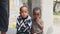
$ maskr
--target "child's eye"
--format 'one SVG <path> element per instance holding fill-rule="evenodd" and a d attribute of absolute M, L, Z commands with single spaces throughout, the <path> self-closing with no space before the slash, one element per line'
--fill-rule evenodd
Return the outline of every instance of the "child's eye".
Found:
<path fill-rule="evenodd" d="M 33 14 L 36 15 L 40 15 L 38 14 Z"/>
<path fill-rule="evenodd" d="M 37 15 L 39 15 L 38 13 Z"/>

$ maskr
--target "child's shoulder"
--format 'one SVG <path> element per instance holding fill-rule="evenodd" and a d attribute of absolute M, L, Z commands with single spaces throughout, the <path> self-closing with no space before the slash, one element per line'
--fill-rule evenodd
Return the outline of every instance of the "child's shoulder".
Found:
<path fill-rule="evenodd" d="M 31 19 L 31 16 L 28 16 L 28 19 Z"/>
<path fill-rule="evenodd" d="M 25 19 L 29 22 L 32 21 L 31 17 L 29 15 L 27 19 Z"/>
<path fill-rule="evenodd" d="M 18 16 L 17 19 L 20 20 L 23 18 L 20 16 Z"/>
<path fill-rule="evenodd" d="M 32 18 L 31 17 L 31 16 L 28 15 L 28 17 Z"/>

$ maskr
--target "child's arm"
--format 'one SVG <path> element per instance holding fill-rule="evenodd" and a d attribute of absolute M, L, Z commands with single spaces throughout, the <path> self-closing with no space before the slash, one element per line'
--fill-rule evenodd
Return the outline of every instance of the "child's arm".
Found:
<path fill-rule="evenodd" d="M 16 26 L 17 32 L 19 27 L 18 23 L 18 19 L 16 22 Z"/>
<path fill-rule="evenodd" d="M 32 28 L 31 33 L 34 34 L 38 34 L 34 32 Z"/>
<path fill-rule="evenodd" d="M 19 29 L 21 26 L 22 22 L 22 20 L 20 24 L 19 22 L 19 18 L 17 18 L 16 25 L 17 31 L 21 29 Z"/>
<path fill-rule="evenodd" d="M 34 34 L 33 24 L 32 26 L 31 33 Z"/>
<path fill-rule="evenodd" d="M 38 28 L 43 29 L 43 21 L 40 19 L 36 19 L 36 24 L 40 27 Z"/>

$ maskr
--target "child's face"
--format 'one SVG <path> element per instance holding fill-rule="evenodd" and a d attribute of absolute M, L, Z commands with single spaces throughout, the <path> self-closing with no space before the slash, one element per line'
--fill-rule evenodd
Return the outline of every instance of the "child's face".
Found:
<path fill-rule="evenodd" d="M 40 17 L 41 17 L 40 10 L 38 10 L 34 12 L 33 15 L 35 19 L 36 19 Z"/>
<path fill-rule="evenodd" d="M 23 7 L 20 14 L 22 17 L 22 18 L 26 18 L 28 15 L 28 8 L 27 7 Z"/>

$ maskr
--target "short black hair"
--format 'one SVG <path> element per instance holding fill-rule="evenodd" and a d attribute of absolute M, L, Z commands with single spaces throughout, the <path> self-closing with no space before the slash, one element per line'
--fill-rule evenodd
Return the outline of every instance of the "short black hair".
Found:
<path fill-rule="evenodd" d="M 25 6 L 21 6 L 20 9 L 21 12 L 23 7 L 29 8 L 28 7 L 24 5 Z"/>
<path fill-rule="evenodd" d="M 33 9 L 33 13 L 38 10 L 40 10 L 41 13 L 41 8 L 37 7 L 36 7 L 34 8 Z"/>
<path fill-rule="evenodd" d="M 36 7 L 34 8 L 33 9 L 33 16 L 35 12 L 39 10 L 40 10 L 40 19 L 42 14 L 41 13 L 41 8 L 37 7 Z"/>

